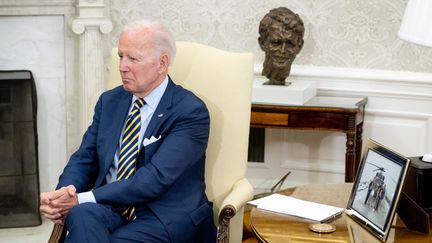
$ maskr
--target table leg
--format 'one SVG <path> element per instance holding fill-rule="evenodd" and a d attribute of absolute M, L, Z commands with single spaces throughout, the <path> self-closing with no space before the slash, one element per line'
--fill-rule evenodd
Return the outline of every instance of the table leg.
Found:
<path fill-rule="evenodd" d="M 355 173 L 355 169 L 354 165 L 355 161 L 355 132 L 347 132 L 346 150 L 345 163 L 346 168 L 345 169 L 345 182 L 352 182 L 354 181 Z"/>
<path fill-rule="evenodd" d="M 345 172 L 345 182 L 353 182 L 355 177 L 355 172 L 356 168 L 355 166 L 356 144 L 356 132 L 357 132 L 355 124 L 355 116 L 350 116 L 351 117 L 348 117 L 346 137 L 347 136 L 346 144 L 346 148 L 345 167 L 346 165 Z"/>
<path fill-rule="evenodd" d="M 356 138 L 355 149 L 356 153 L 355 154 L 354 175 L 356 175 L 361 162 L 362 146 L 362 140 L 363 126 L 363 122 L 362 122 L 358 124 L 356 128 Z"/>

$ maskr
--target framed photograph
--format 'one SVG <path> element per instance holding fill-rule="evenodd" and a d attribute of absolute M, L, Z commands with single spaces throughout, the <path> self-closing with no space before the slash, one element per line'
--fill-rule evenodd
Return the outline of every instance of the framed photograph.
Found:
<path fill-rule="evenodd" d="M 368 140 L 362 158 L 347 207 L 346 213 L 355 221 L 361 225 L 379 239 L 383 241 L 387 239 L 396 211 L 402 189 L 410 163 L 409 159 L 372 140 Z"/>

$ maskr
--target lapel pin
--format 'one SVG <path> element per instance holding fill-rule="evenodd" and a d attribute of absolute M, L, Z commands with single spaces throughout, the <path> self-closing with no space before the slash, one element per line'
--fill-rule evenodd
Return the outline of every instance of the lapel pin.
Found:
<path fill-rule="evenodd" d="M 158 114 L 159 119 L 160 118 L 163 117 L 164 114 L 162 113 L 160 114 Z"/>

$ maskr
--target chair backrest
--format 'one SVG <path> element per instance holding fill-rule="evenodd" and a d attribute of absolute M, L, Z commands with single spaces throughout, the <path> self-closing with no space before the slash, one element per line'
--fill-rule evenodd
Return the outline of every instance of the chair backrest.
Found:
<path fill-rule="evenodd" d="M 234 184 L 241 179 L 245 178 L 247 166 L 247 156 L 251 103 L 251 94 L 253 75 L 253 55 L 249 53 L 233 53 L 200 44 L 187 42 L 176 42 L 177 50 L 175 61 L 168 71 L 174 82 L 192 91 L 204 101 L 209 109 L 211 122 L 209 143 L 207 151 L 206 170 L 206 192 L 209 198 L 214 203 L 215 219 L 216 223 L 221 203 L 231 190 Z M 121 83 L 118 67 L 117 49 L 113 49 L 111 61 L 109 88 L 115 87 Z"/>

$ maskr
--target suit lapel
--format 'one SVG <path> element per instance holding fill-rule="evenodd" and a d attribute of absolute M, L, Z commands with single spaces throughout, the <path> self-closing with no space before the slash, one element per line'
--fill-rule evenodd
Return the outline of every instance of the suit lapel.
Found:
<path fill-rule="evenodd" d="M 103 151 L 106 151 L 104 163 L 103 162 L 104 170 L 104 175 L 106 175 L 113 162 L 114 155 L 118 146 L 120 136 L 123 126 L 125 120 L 129 110 L 132 94 L 128 92 L 124 91 L 114 99 L 113 98 L 112 103 L 107 106 L 110 111 L 106 114 L 112 119 L 112 123 L 110 125 L 107 129 L 106 133 L 107 139 L 106 146 Z"/>
<path fill-rule="evenodd" d="M 154 131 L 158 129 L 162 123 L 161 121 L 165 119 L 169 113 L 171 111 L 169 111 L 172 106 L 172 102 L 174 91 L 175 85 L 171 79 L 169 76 L 169 78 L 168 85 L 153 115 L 145 132 L 144 137 L 145 138 L 149 138 L 153 135 Z M 159 135 L 161 134 L 157 134 L 155 135 Z"/>

